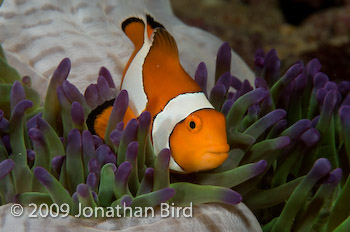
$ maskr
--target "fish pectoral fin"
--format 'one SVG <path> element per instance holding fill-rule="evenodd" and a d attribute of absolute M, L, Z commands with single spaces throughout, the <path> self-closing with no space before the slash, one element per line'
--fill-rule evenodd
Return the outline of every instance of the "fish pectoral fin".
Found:
<path fill-rule="evenodd" d="M 124 116 L 123 123 L 124 121 L 124 125 L 126 125 L 131 119 L 136 118 L 137 118 L 135 114 L 133 112 L 129 106 L 128 105 L 126 112 Z"/>
<path fill-rule="evenodd" d="M 108 101 L 103 104 L 99 106 L 95 109 L 91 111 L 86 122 L 87 125 L 90 132 L 97 135 L 103 139 L 104 139 L 106 130 L 110 116 L 112 112 L 114 99 L 109 101 Z M 131 119 L 136 118 L 135 114 L 128 105 L 123 121 L 125 126 Z"/>
<path fill-rule="evenodd" d="M 92 134 L 95 134 L 102 138 L 104 138 L 104 134 L 108 123 L 109 117 L 112 111 L 113 105 L 115 99 L 112 99 L 112 100 L 104 102 L 103 104 L 97 107 L 90 112 L 86 121 L 87 126 L 89 130 Z"/>

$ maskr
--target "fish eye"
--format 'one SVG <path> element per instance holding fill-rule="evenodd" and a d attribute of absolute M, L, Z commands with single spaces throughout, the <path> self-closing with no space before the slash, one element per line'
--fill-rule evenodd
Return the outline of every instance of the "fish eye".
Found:
<path fill-rule="evenodd" d="M 190 121 L 189 125 L 191 129 L 195 129 L 196 127 L 196 123 L 194 121 Z"/>
<path fill-rule="evenodd" d="M 201 128 L 202 122 L 200 118 L 201 117 L 199 117 L 195 115 L 190 115 L 186 120 L 186 122 L 185 122 L 189 131 L 193 133 L 198 132 Z"/>

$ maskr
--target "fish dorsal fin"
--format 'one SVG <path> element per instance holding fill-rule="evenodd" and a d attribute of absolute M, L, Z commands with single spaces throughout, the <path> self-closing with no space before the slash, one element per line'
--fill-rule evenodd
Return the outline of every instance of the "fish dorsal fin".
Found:
<path fill-rule="evenodd" d="M 152 45 L 150 49 L 149 53 L 146 59 L 149 59 L 151 56 L 154 63 L 155 62 L 161 64 L 165 62 L 166 61 L 171 61 L 177 63 L 175 64 L 179 64 L 179 58 L 177 45 L 175 39 L 171 36 L 169 32 L 163 28 L 155 28 L 152 40 Z"/>
<path fill-rule="evenodd" d="M 152 34 L 154 30 L 154 29 L 158 28 L 162 28 L 165 29 L 165 27 L 161 24 L 159 22 L 155 21 L 153 17 L 148 14 L 146 15 L 147 23 L 147 30 L 148 38 L 150 39 Z"/>
<path fill-rule="evenodd" d="M 137 51 L 141 48 L 144 42 L 144 36 L 145 24 L 143 20 L 139 18 L 135 17 L 131 17 L 123 21 L 121 27 L 124 32 L 129 38 L 133 43 Z"/>
<path fill-rule="evenodd" d="M 196 83 L 186 72 L 182 67 L 180 63 L 178 49 L 175 40 L 168 32 L 168 31 L 162 28 L 156 28 L 151 39 L 152 44 L 146 57 L 142 67 L 143 73 L 143 86 L 148 99 L 147 108 L 148 111 L 155 115 L 172 99 L 180 94 L 191 92 L 196 92 L 200 91 L 200 87 Z"/>

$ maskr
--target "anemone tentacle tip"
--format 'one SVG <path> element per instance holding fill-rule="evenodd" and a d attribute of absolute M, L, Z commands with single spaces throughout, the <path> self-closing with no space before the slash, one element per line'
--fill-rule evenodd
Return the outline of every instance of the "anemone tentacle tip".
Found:
<path fill-rule="evenodd" d="M 124 196 L 123 196 L 121 200 L 121 204 L 124 208 L 124 206 L 128 207 L 132 205 L 132 197 L 128 195 Z"/>
<path fill-rule="evenodd" d="M 331 168 L 331 164 L 329 160 L 325 158 L 319 158 L 314 164 L 310 173 L 312 173 L 316 175 L 317 176 L 323 176 L 330 172 Z"/>
<path fill-rule="evenodd" d="M 85 184 L 80 184 L 77 186 L 77 190 L 76 191 L 80 196 L 85 198 L 89 196 L 90 190 L 89 186 Z"/>
<path fill-rule="evenodd" d="M 256 161 L 255 167 L 255 171 L 257 175 L 258 175 L 263 172 L 264 172 L 265 168 L 266 170 L 267 165 L 267 161 L 265 160 L 261 160 L 257 162 Z"/>
<path fill-rule="evenodd" d="M 238 203 L 242 202 L 242 195 L 233 190 L 229 189 L 226 193 L 224 198 L 223 201 L 228 204 L 233 205 L 240 204 Z"/>

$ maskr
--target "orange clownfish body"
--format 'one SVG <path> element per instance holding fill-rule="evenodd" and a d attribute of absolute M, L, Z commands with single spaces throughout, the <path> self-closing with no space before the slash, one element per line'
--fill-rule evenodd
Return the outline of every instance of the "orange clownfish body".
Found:
<path fill-rule="evenodd" d="M 215 110 L 197 84 L 185 71 L 180 65 L 177 46 L 175 40 L 162 26 L 147 15 L 146 19 L 134 17 L 126 19 L 122 24 L 122 29 L 133 43 L 135 48 L 125 68 L 122 80 L 121 89 L 127 89 L 129 96 L 129 107 L 123 122 L 129 121 L 132 117 L 136 118 L 144 111 L 149 111 L 153 117 L 151 132 L 154 149 L 157 155 L 163 148 L 169 148 L 172 155 L 169 166 L 171 170 L 179 172 L 193 172 L 207 170 L 215 168 L 222 164 L 227 159 L 229 147 L 227 143 L 224 115 Z M 103 137 L 110 110 L 103 110 L 104 117 L 97 117 L 94 124 L 94 130 L 99 136 Z"/>

